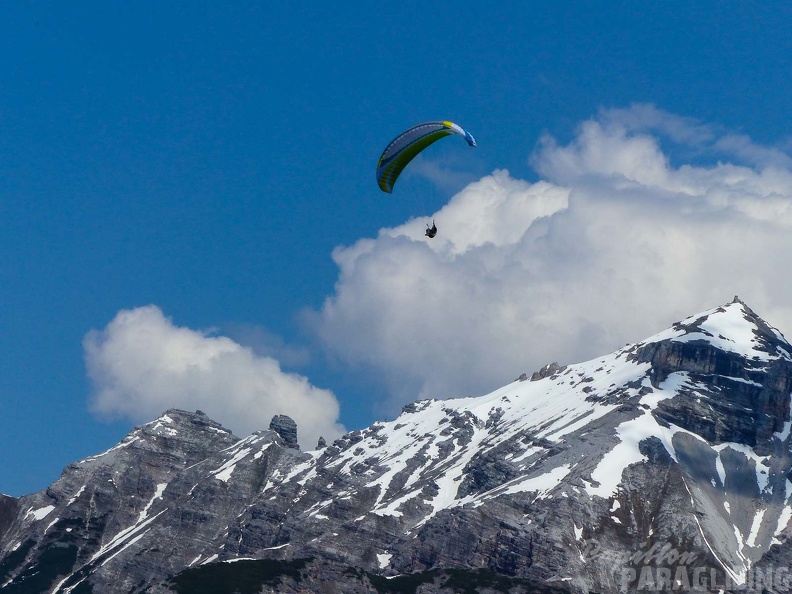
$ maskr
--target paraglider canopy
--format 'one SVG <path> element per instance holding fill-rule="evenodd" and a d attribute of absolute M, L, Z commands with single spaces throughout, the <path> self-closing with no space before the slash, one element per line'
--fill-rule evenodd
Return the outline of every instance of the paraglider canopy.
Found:
<path fill-rule="evenodd" d="M 380 188 L 383 192 L 391 193 L 398 177 L 407 164 L 424 149 L 439 139 L 452 134 L 458 134 L 464 137 L 471 147 L 476 147 L 476 142 L 472 135 L 460 126 L 449 121 L 430 121 L 415 126 L 401 133 L 390 143 L 380 157 L 377 168 L 377 181 Z"/>

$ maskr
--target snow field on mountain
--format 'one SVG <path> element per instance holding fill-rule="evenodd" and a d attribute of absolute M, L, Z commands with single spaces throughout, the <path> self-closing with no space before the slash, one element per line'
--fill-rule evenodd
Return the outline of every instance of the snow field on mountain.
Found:
<path fill-rule="evenodd" d="M 284 446 L 272 432 L 258 432 L 239 441 L 203 415 L 174 410 L 134 430 L 118 445 L 68 468 L 53 490 L 32 495 L 19 506 L 20 529 L 8 535 L 3 548 L 19 548 L 28 536 L 54 538 L 90 538 L 71 574 L 55 586 L 59 594 L 86 587 L 74 581 L 127 571 L 146 555 L 153 559 L 163 535 L 191 529 L 178 545 L 182 567 L 224 561 L 237 553 L 248 559 L 310 552 L 352 550 L 359 541 L 365 571 L 400 571 L 424 544 L 416 535 L 419 527 L 434 535 L 445 524 L 444 510 L 453 510 L 454 520 L 478 522 L 483 538 L 491 543 L 499 528 L 480 519 L 500 516 L 523 537 L 541 525 L 563 534 L 554 545 L 606 533 L 618 554 L 618 542 L 668 538 L 669 530 L 740 582 L 773 545 L 789 546 L 787 529 L 792 517 L 792 482 L 788 480 L 792 418 L 776 419 L 792 381 L 787 342 L 738 302 L 691 317 L 654 337 L 586 362 L 542 369 L 543 379 L 513 382 L 482 397 L 420 401 L 407 406 L 399 418 L 350 433 L 320 451 L 301 452 Z M 752 422 L 769 400 L 762 426 Z M 578 550 L 583 564 L 593 561 Z M 108 518 L 107 522 L 89 522 L 94 517 Z M 103 516 L 93 515 L 100 503 Z"/>
<path fill-rule="evenodd" d="M 747 319 L 744 304 L 735 302 L 687 318 L 676 325 L 647 339 L 643 343 L 657 342 L 668 339 L 677 342 L 688 342 L 703 340 L 720 350 L 734 353 L 747 358 L 766 362 L 779 357 L 762 349 L 755 333 L 755 325 Z M 685 331 L 679 326 L 690 326 L 703 319 L 697 326 L 698 331 Z M 775 328 L 769 328 L 780 340 L 786 341 Z M 788 359 L 792 359 L 789 352 L 782 350 L 781 355 Z"/>
<path fill-rule="evenodd" d="M 25 518 L 31 518 L 35 521 L 39 521 L 43 519 L 48 515 L 55 509 L 55 505 L 50 505 L 34 510 L 31 507 L 26 513 Z"/>
<path fill-rule="evenodd" d="M 374 457 L 379 470 L 369 469 L 363 473 L 376 475 L 362 487 L 379 490 L 371 513 L 400 517 L 400 505 L 419 496 L 431 509 L 417 525 L 422 525 L 442 510 L 470 503 L 479 505 L 488 498 L 519 492 L 537 491 L 546 494 L 570 472 L 571 466 L 567 464 L 532 476 L 530 470 L 542 448 L 525 442 L 521 443 L 522 452 L 509 453 L 508 460 L 522 468 L 521 476 L 487 492 L 458 498 L 458 491 L 468 465 L 475 457 L 523 434 L 558 441 L 620 405 L 588 401 L 586 396 L 609 392 L 642 377 L 648 368 L 648 364 L 627 362 L 627 352 L 622 350 L 588 362 L 569 366 L 561 372 L 537 381 L 516 381 L 485 396 L 458 399 L 451 401 L 420 401 L 393 421 L 377 423 L 362 434 L 362 438 L 326 465 L 336 472 L 348 475 L 355 464 Z M 427 499 L 421 492 L 427 479 L 435 485 L 437 493 Z M 327 505 L 323 502 L 312 507 L 309 514 L 314 516 Z"/>
<path fill-rule="evenodd" d="M 639 449 L 640 442 L 652 436 L 659 437 L 673 459 L 677 461 L 672 439 L 676 428 L 667 428 L 660 425 L 651 413 L 660 401 L 671 398 L 677 394 L 679 389 L 685 386 L 688 378 L 686 373 L 678 372 L 672 374 L 656 389 L 641 397 L 639 406 L 643 409 L 641 415 L 619 425 L 616 429 L 620 442 L 605 455 L 591 474 L 592 479 L 600 485 L 587 484 L 586 490 L 589 494 L 607 498 L 613 494 L 620 483 L 624 469 L 631 464 L 637 463 L 646 459 Z M 644 379 L 643 383 L 644 387 L 650 387 L 648 380 Z"/>

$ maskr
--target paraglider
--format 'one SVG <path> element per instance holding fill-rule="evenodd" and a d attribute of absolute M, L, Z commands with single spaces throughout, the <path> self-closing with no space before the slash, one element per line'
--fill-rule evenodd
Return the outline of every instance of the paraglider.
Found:
<path fill-rule="evenodd" d="M 392 193 L 393 187 L 399 175 L 411 160 L 427 147 L 439 139 L 452 134 L 460 134 L 472 148 L 476 146 L 476 142 L 472 135 L 460 126 L 449 121 L 430 121 L 415 126 L 401 133 L 390 143 L 382 154 L 379 160 L 376 173 L 378 185 L 383 192 Z"/>
<path fill-rule="evenodd" d="M 424 235 L 430 238 L 434 238 L 437 233 L 437 228 L 435 224 L 434 219 L 433 221 L 431 229 L 427 223 L 427 228 Z"/>

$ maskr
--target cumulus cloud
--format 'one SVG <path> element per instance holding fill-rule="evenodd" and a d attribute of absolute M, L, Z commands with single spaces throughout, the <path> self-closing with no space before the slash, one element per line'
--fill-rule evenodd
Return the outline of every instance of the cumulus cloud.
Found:
<path fill-rule="evenodd" d="M 273 414 L 287 414 L 297 422 L 299 440 L 303 447 L 313 447 L 321 434 L 330 441 L 343 433 L 345 428 L 337 423 L 339 406 L 334 395 L 329 391 L 314 387 L 302 376 L 283 372 L 275 359 L 258 355 L 230 339 L 174 325 L 156 305 L 121 311 L 103 330 L 93 330 L 85 336 L 83 343 L 88 374 L 94 386 L 90 409 L 98 415 L 111 418 L 125 418 L 135 421 L 151 420 L 168 408 L 175 407 L 190 410 L 200 409 L 242 437 L 256 430 L 268 428 Z"/>
<path fill-rule="evenodd" d="M 313 327 L 328 350 L 349 363 L 374 370 L 387 387 L 393 405 L 419 397 L 448 397 L 483 393 L 553 360 L 568 364 L 590 358 L 643 338 L 687 315 L 727 302 L 737 294 L 769 321 L 792 332 L 791 280 L 784 266 L 792 249 L 792 160 L 780 149 L 762 146 L 718 128 L 643 105 L 603 112 L 581 124 L 573 141 L 563 146 L 548 136 L 541 141 L 531 160 L 542 181 L 528 183 L 499 170 L 467 186 L 434 215 L 440 232 L 433 241 L 423 237 L 424 221 L 414 220 L 333 252 L 340 272 L 335 291 L 312 316 Z M 697 154 L 696 163 L 673 163 L 665 147 L 676 146 L 676 154 Z"/>

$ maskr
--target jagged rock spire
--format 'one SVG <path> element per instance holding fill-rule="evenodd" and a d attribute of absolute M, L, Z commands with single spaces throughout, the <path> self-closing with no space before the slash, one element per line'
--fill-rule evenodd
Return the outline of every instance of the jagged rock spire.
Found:
<path fill-rule="evenodd" d="M 297 426 L 295 421 L 286 415 L 276 415 L 272 418 L 269 429 L 275 431 L 281 438 L 287 447 L 300 450 L 297 438 Z"/>

